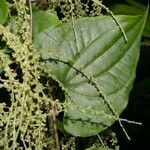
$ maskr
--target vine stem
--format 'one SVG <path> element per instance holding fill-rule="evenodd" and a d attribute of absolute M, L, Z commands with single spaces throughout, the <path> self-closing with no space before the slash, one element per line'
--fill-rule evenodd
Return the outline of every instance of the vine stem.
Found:
<path fill-rule="evenodd" d="M 32 16 L 32 0 L 29 0 L 29 4 L 30 16 L 30 38 L 32 41 L 32 24 L 33 23 L 32 19 L 33 21 Z"/>
<path fill-rule="evenodd" d="M 98 133 L 97 136 L 102 146 L 102 147 L 106 148 L 105 144 L 102 139 L 100 135 Z"/>

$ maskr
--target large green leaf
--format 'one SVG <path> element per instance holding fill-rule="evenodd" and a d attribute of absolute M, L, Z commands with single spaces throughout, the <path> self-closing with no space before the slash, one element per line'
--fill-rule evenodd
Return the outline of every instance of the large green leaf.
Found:
<path fill-rule="evenodd" d="M 75 20 L 72 22 L 65 23 L 58 26 L 54 26 L 47 29 L 38 35 L 36 37 L 34 41 L 35 46 L 41 51 L 43 60 L 45 60 L 45 65 L 43 69 L 59 82 L 61 83 L 66 90 L 65 100 L 68 104 L 68 110 L 65 114 L 64 119 L 64 127 L 66 131 L 76 136 L 92 136 L 102 131 L 114 123 L 115 119 L 114 112 L 118 115 L 124 110 L 128 102 L 128 98 L 135 76 L 136 67 L 139 55 L 140 41 L 143 28 L 146 17 L 136 16 L 116 16 L 117 20 L 121 23 L 122 27 L 125 31 L 129 41 L 126 43 L 119 28 L 110 16 L 100 16 L 93 18 L 83 18 Z M 100 96 L 100 91 L 106 99 Z"/>
<path fill-rule="evenodd" d="M 127 0 L 127 2 L 131 5 L 123 4 L 116 4 L 111 7 L 110 6 L 111 11 L 115 14 L 117 14 L 122 15 L 120 14 L 127 15 L 135 15 L 144 14 L 145 11 L 144 10 L 146 9 L 146 5 L 145 7 L 144 5 L 133 0 Z M 146 24 L 144 30 L 143 34 L 145 37 L 149 37 L 150 39 L 150 13 L 147 18 Z"/>
<path fill-rule="evenodd" d="M 7 5 L 5 0 L 0 0 L 0 24 L 4 24 L 7 19 L 8 15 L 8 5 Z"/>

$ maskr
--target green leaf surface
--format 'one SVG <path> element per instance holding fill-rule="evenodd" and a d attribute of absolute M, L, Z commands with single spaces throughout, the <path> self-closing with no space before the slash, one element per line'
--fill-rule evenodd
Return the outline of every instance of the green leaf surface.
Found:
<path fill-rule="evenodd" d="M 4 24 L 6 22 L 8 15 L 8 6 L 5 0 L 0 0 L 0 24 Z"/>
<path fill-rule="evenodd" d="M 34 38 L 37 34 L 53 25 L 57 25 L 61 23 L 58 18 L 57 15 L 53 14 L 55 13 L 50 12 L 50 10 L 45 11 L 37 10 L 38 11 L 34 11 L 33 14 L 33 36 Z"/>
<path fill-rule="evenodd" d="M 66 103 L 69 103 L 68 110 L 65 114 L 64 119 L 64 127 L 66 131 L 75 136 L 81 136 L 83 137 L 95 135 L 104 130 L 115 122 L 116 119 L 113 112 L 114 112 L 118 115 L 127 107 L 129 93 L 130 93 L 135 76 L 136 67 L 139 56 L 140 41 L 146 17 L 138 16 L 116 16 L 117 20 L 120 22 L 122 27 L 125 31 L 128 38 L 128 43 L 126 43 L 119 28 L 110 16 L 98 16 L 100 17 L 88 18 L 83 18 L 72 21 L 73 22 L 64 23 L 58 26 L 53 26 L 45 30 L 41 33 L 37 35 L 34 41 L 34 45 L 41 51 L 42 55 L 41 57 L 45 60 L 45 65 L 43 69 L 59 82 L 66 89 L 66 93 L 65 97 Z M 100 95 L 100 93 L 106 97 L 107 97 L 107 102 Z M 110 104 L 112 109 L 107 105 Z"/>
<path fill-rule="evenodd" d="M 144 14 L 146 8 L 147 7 L 142 4 L 137 2 L 136 2 L 132 0 L 128 0 L 128 3 L 131 5 L 123 4 L 116 4 L 111 7 L 110 8 L 113 13 L 117 15 L 135 15 Z M 145 37 L 149 37 L 150 39 L 150 13 L 147 18 L 146 24 L 144 30 L 143 34 Z"/>

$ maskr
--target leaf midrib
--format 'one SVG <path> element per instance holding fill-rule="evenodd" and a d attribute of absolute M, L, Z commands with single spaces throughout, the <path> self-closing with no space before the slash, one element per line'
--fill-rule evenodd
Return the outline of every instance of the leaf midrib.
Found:
<path fill-rule="evenodd" d="M 101 76 L 103 74 L 115 65 L 116 64 L 118 63 L 118 60 L 115 62 L 114 62 L 113 66 L 111 64 L 111 66 L 104 69 L 100 74 Z M 67 86 L 68 84 L 67 83 L 75 77 L 76 77 L 76 73 L 74 73 L 71 78 L 67 78 L 67 80 L 64 80 L 64 82 Z M 123 54 L 122 55 L 122 56 L 119 60 L 121 60 L 123 56 L 127 53 L 129 49 Z M 76 84 L 78 84 L 86 81 L 87 80 L 74 84 L 72 84 L 72 86 L 76 86 Z M 104 51 L 101 55 L 96 58 L 98 58 L 105 53 L 109 51 Z M 132 45 L 136 39 L 132 41 L 129 46 L 129 48 L 131 44 Z M 121 38 L 117 38 L 119 39 L 115 41 L 116 42 L 112 44 L 115 45 L 115 43 L 117 43 L 117 41 Z M 129 33 L 127 32 L 131 31 L 131 29 L 130 27 L 129 30 L 125 33 Z M 135 26 L 136 25 L 138 24 L 133 24 L 135 25 L 134 26 L 132 29 L 136 27 Z M 96 76 L 92 76 L 95 77 L 99 76 L 99 75 L 98 73 Z M 139 20 L 137 21 L 139 25 L 140 21 Z M 86 69 L 84 68 L 81 69 L 82 72 L 82 69 Z M 92 63 L 96 60 L 95 58 L 94 61 Z M 85 66 L 87 67 L 90 65 Z M 112 46 L 111 44 L 110 47 Z"/>
<path fill-rule="evenodd" d="M 108 68 L 104 69 L 105 71 L 99 75 L 100 74 L 98 74 L 92 77 L 96 78 L 102 76 L 105 72 L 109 70 L 116 65 L 126 54 L 130 49 L 130 48 L 124 53 L 125 54 L 121 56 L 123 57 L 120 57 L 119 61 L 117 59 L 116 63 L 113 64 L 113 66 L 109 67 L 109 69 Z M 73 87 L 71 86 L 76 87 L 82 84 L 82 85 L 86 83 L 88 81 L 86 79 L 82 81 L 77 83 L 71 84 L 66 84 L 68 82 L 65 82 L 65 85 L 67 87 Z M 137 40 L 138 36 L 135 36 L 137 37 L 133 40 L 129 46 L 130 47 L 130 45 L 131 45 Z M 139 32 L 137 35 L 138 35 L 141 33 Z M 128 33 L 130 31 L 129 29 Z M 138 24 L 140 23 L 139 21 Z M 134 27 L 135 27 L 135 26 L 134 25 Z M 68 81 L 69 83 L 69 80 Z"/>

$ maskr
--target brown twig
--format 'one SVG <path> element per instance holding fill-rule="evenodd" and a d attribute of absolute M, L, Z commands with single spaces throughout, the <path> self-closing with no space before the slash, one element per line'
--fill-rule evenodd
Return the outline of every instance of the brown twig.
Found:
<path fill-rule="evenodd" d="M 54 102 L 52 105 L 51 103 L 51 109 L 53 113 L 52 114 L 53 130 L 54 134 L 55 141 L 56 149 L 56 150 L 60 150 L 59 136 L 58 135 L 56 121 L 56 106 Z"/>
<path fill-rule="evenodd" d="M 51 87 L 49 86 L 48 92 L 48 96 L 49 96 L 52 101 L 53 99 L 53 102 L 51 104 L 51 109 L 52 113 L 49 119 L 49 126 L 52 132 L 54 138 L 56 149 L 56 150 L 60 150 L 60 146 L 58 133 L 57 129 L 56 120 L 56 105 L 54 101 L 54 99 L 51 93 L 52 93 L 53 88 L 54 88 L 56 87 Z"/>

